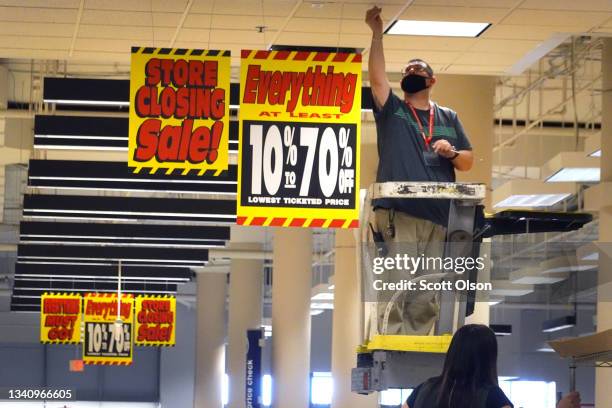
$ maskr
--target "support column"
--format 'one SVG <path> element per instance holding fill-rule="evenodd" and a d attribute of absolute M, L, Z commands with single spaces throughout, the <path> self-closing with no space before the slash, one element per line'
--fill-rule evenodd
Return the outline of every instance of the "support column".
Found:
<path fill-rule="evenodd" d="M 433 99 L 442 106 L 446 106 L 456 111 L 471 142 L 475 159 L 473 168 L 468 172 L 457 172 L 457 181 L 486 183 L 488 192 L 484 202 L 486 211 L 491 211 L 492 154 L 494 127 L 494 103 L 496 78 L 491 76 L 461 75 L 439 75 L 438 81 L 433 90 Z M 480 301 L 476 303 L 474 313 L 466 319 L 466 324 L 472 323 L 489 324 L 490 320 L 490 307 L 485 296 L 479 296 Z M 490 272 L 488 269 L 479 275 L 479 282 L 490 282 Z M 490 244 L 486 243 L 483 250 Z"/>
<path fill-rule="evenodd" d="M 274 232 L 273 253 L 273 295 L 272 318 L 272 349 L 273 407 L 278 408 L 308 408 L 310 404 L 309 391 L 311 318 L 310 313 L 310 303 L 312 279 L 312 231 L 305 228 L 276 228 Z"/>
<path fill-rule="evenodd" d="M 602 92 L 601 157 L 601 183 L 612 183 L 612 115 L 609 114 L 612 110 L 612 38 L 605 38 L 602 53 Z M 600 252 L 598 273 L 599 277 L 597 313 L 597 331 L 603 331 L 612 328 L 612 266 L 609 253 L 607 256 Z M 612 246 L 612 196 L 602 196 L 603 201 L 599 213 L 599 242 L 608 249 Z M 596 370 L 596 392 L 595 407 L 608 406 L 610 399 L 610 391 L 612 387 L 612 370 L 600 368 Z"/>
<path fill-rule="evenodd" d="M 336 408 L 352 407 L 357 408 L 373 408 L 378 406 L 378 394 L 374 393 L 368 396 L 360 395 L 351 392 L 351 369 L 356 366 L 356 350 L 361 341 L 360 315 L 364 309 L 358 282 L 359 272 L 358 252 L 355 243 L 354 232 L 350 230 L 337 230 L 335 237 L 334 298 L 332 345 L 332 376 L 334 383 L 334 392 L 331 407 Z"/>
<path fill-rule="evenodd" d="M 228 408 L 246 408 L 245 392 L 247 337 L 247 330 L 260 328 L 262 321 L 263 293 L 263 261 L 250 259 L 233 259 L 231 262 L 229 292 L 228 346 L 229 401 Z M 261 250 L 261 243 L 239 243 L 230 245 L 232 250 L 250 250 L 254 251 Z"/>
<path fill-rule="evenodd" d="M 224 351 L 225 333 L 225 312 L 227 277 L 226 273 L 199 273 L 197 277 L 197 305 L 196 318 L 197 322 L 196 341 L 196 351 L 195 408 L 222 408 L 222 383 L 225 370 L 225 355 Z"/>

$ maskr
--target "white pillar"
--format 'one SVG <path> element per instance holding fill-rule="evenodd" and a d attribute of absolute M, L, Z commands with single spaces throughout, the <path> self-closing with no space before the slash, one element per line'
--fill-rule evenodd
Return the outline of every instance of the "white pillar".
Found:
<path fill-rule="evenodd" d="M 612 38 L 605 38 L 602 53 L 602 108 L 601 147 L 602 151 L 601 160 L 601 183 L 612 183 L 612 115 L 609 114 L 612 110 Z M 603 331 L 612 328 L 612 266 L 610 262 L 610 255 L 599 254 L 599 279 L 597 313 L 597 331 Z M 603 197 L 602 205 L 599 211 L 599 242 L 608 247 L 612 244 L 612 197 Z M 596 392 L 595 407 L 607 407 L 610 403 L 610 390 L 612 390 L 612 369 L 597 368 L 596 373 Z"/>
<path fill-rule="evenodd" d="M 494 122 L 494 101 L 496 82 L 496 77 L 490 76 L 462 75 L 439 75 L 438 81 L 433 90 L 433 99 L 441 105 L 446 106 L 456 111 L 472 144 L 475 159 L 473 168 L 467 172 L 457 172 L 457 181 L 485 183 L 490 191 L 492 179 L 492 158 Z M 481 293 L 478 297 L 473 314 L 466 319 L 466 324 L 475 323 L 488 325 L 490 321 L 490 307 L 488 301 L 488 295 Z M 488 268 L 479 274 L 478 282 L 490 282 L 490 271 Z M 488 193 L 484 202 L 485 210 L 491 211 L 491 195 Z M 484 242 L 481 257 L 490 247 L 490 242 Z"/>
<path fill-rule="evenodd" d="M 272 317 L 272 354 L 273 404 L 274 408 L 309 408 L 310 342 L 311 331 L 310 302 L 312 279 L 312 233 L 310 229 L 294 228 L 276 228 L 274 232 L 273 255 L 273 294 Z"/>
<path fill-rule="evenodd" d="M 196 317 L 197 321 L 196 346 L 195 408 L 222 408 L 222 383 L 225 370 L 225 355 L 224 351 L 225 331 L 225 312 L 227 277 L 226 273 L 198 273 L 197 278 L 197 306 Z"/>
<path fill-rule="evenodd" d="M 342 408 L 346 407 L 359 408 L 373 408 L 378 406 L 378 394 L 374 393 L 368 396 L 359 395 L 351 392 L 351 369 L 356 367 L 356 350 L 361 341 L 362 334 L 361 332 L 360 317 L 364 309 L 358 282 L 359 270 L 358 253 L 355 243 L 354 232 L 350 230 L 337 230 L 335 238 L 334 298 L 332 345 L 332 375 L 334 383 L 334 391 L 331 408 Z"/>
<path fill-rule="evenodd" d="M 228 346 L 229 401 L 228 408 L 245 408 L 246 404 L 245 395 L 246 354 L 247 350 L 247 330 L 260 328 L 262 320 L 263 294 L 263 260 L 233 259 L 231 262 L 229 292 Z M 262 248 L 261 243 L 240 243 L 231 245 L 231 250 L 249 250 L 256 251 Z"/>

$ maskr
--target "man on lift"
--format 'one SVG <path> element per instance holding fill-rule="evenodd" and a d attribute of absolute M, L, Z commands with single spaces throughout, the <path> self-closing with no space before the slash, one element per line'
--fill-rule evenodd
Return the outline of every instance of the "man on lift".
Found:
<path fill-rule="evenodd" d="M 432 87 L 437 83 L 431 65 L 420 59 L 411 59 L 404 70 L 400 85 L 404 93 L 403 100 L 394 94 L 387 78 L 383 45 L 383 22 L 381 16 L 381 8 L 375 6 L 367 11 L 365 20 L 372 31 L 372 38 L 368 64 L 369 78 L 374 104 L 379 161 L 377 172 L 377 182 L 410 181 L 455 182 L 455 170 L 470 171 L 474 160 L 470 143 L 456 114 L 453 110 L 438 105 L 430 99 Z M 379 199 L 374 201 L 376 231 L 383 234 L 385 244 L 397 246 L 401 244 L 417 245 L 415 255 L 423 254 L 430 257 L 442 256 L 448 221 L 450 201 L 438 199 Z M 386 313 L 389 317 L 385 333 L 381 332 L 382 311 L 379 307 L 378 331 L 382 334 L 428 334 L 438 317 L 439 307 L 438 295 L 433 292 L 404 293 Z"/>

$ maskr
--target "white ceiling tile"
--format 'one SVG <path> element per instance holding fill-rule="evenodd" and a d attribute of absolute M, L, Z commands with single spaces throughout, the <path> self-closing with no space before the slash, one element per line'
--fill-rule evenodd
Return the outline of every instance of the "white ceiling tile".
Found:
<path fill-rule="evenodd" d="M 128 52 L 108 52 L 89 50 L 74 50 L 72 58 L 76 60 L 91 61 L 109 62 L 110 61 L 117 62 L 125 64 L 130 62 L 130 58 L 131 54 Z"/>
<path fill-rule="evenodd" d="M 125 53 L 129 54 L 132 46 L 136 45 L 132 40 L 126 39 L 89 39 L 77 38 L 75 42 L 75 50 L 84 51 L 94 51 L 118 53 Z"/>
<path fill-rule="evenodd" d="M 212 20 L 212 14 L 194 13 L 189 13 L 186 17 L 183 23 L 183 28 L 197 28 L 195 29 L 209 28 Z"/>
<path fill-rule="evenodd" d="M 234 28 L 239 29 L 251 30 L 256 33 L 256 26 L 264 26 L 269 30 L 274 30 L 279 29 L 285 20 L 285 18 L 268 16 L 263 17 L 257 16 L 231 15 L 215 15 L 212 21 L 212 25 L 213 29 L 230 29 Z"/>
<path fill-rule="evenodd" d="M 472 65 L 503 65 L 510 66 L 517 62 L 522 57 L 515 54 L 485 52 L 466 52 L 460 56 L 453 62 L 457 64 Z"/>
<path fill-rule="evenodd" d="M 423 36 L 384 35 L 384 46 L 385 50 L 417 49 L 422 50 L 447 51 L 460 51 L 468 49 L 474 44 L 476 40 L 472 38 L 442 37 Z"/>
<path fill-rule="evenodd" d="M 508 9 L 514 6 L 518 2 L 515 0 L 415 0 L 413 4 L 416 5 L 428 5 L 464 7 L 476 7 L 499 8 L 504 8 Z"/>
<path fill-rule="evenodd" d="M 571 0 L 526 0 L 520 5 L 520 9 L 561 10 L 588 11 L 605 11 L 612 12 L 612 2 L 608 0 L 583 0 L 579 1 Z"/>
<path fill-rule="evenodd" d="M 590 12 L 568 11 L 534 10 L 516 9 L 504 20 L 504 24 L 533 25 L 541 25 L 561 27 L 559 31 L 568 32 L 567 27 L 576 27 L 585 31 L 601 23 L 607 18 L 606 13 Z"/>
<path fill-rule="evenodd" d="M 40 59 L 44 60 L 63 59 L 68 56 L 68 48 L 63 52 L 56 50 L 47 50 L 28 48 L 29 49 L 15 48 L 8 48 L 0 47 L 0 54 L 4 58 L 27 59 Z"/>
<path fill-rule="evenodd" d="M 106 0 L 102 1 L 96 0 L 85 0 L 84 9 L 89 10 L 127 11 L 144 11 L 151 12 L 152 8 L 152 4 L 151 0 L 131 0 L 127 1 L 123 0 Z M 181 1 L 175 1 L 171 2 L 167 2 L 165 3 L 178 4 L 183 3 Z"/>
<path fill-rule="evenodd" d="M 411 6 L 399 18 L 404 19 L 442 21 L 481 22 L 496 23 L 502 19 L 507 13 L 506 9 L 498 8 L 464 7 L 423 6 Z"/>
<path fill-rule="evenodd" d="M 76 20 L 78 9 L 64 9 L 42 8 L 12 7 L 0 7 L 0 21 L 30 22 L 68 23 L 74 23 Z"/>
<path fill-rule="evenodd" d="M 283 31 L 280 35 L 276 42 L 278 44 L 287 44 L 309 46 L 337 46 L 338 42 L 337 37 L 329 34 L 323 33 L 295 32 L 291 32 Z"/>
<path fill-rule="evenodd" d="M 510 40 L 488 39 L 483 38 L 474 42 L 473 46 L 468 50 L 471 52 L 490 52 L 494 53 L 503 50 L 504 53 L 511 54 L 522 55 L 534 49 L 541 44 L 541 41 L 519 40 Z"/>
<path fill-rule="evenodd" d="M 494 25 L 490 27 L 481 35 L 481 38 L 527 40 L 544 40 L 548 39 L 556 33 L 563 31 L 558 27 L 535 25 L 523 25 L 503 24 L 501 25 Z M 571 30 L 575 29 L 575 27 L 565 27 Z"/>
<path fill-rule="evenodd" d="M 406 49 L 408 50 L 397 51 L 393 50 L 391 51 L 387 50 L 385 53 L 385 60 L 389 62 L 395 62 L 404 64 L 411 59 L 415 58 L 419 58 L 433 64 L 444 64 L 453 62 L 460 54 L 459 52 L 450 52 L 426 50 L 420 50 Z"/>
<path fill-rule="evenodd" d="M 0 37 L 0 48 L 38 49 L 43 50 L 64 50 L 69 49 L 71 40 L 71 38 L 61 37 L 30 36 L 22 36 L 4 35 Z"/>
<path fill-rule="evenodd" d="M 287 26 L 284 31 L 291 32 L 310 32 L 323 33 L 336 34 L 336 39 L 339 32 L 339 26 L 340 20 L 334 19 L 325 19 L 303 18 L 293 18 Z"/>
<path fill-rule="evenodd" d="M 141 26 L 106 26 L 102 29 L 99 25 L 82 25 L 79 27 L 78 38 L 103 39 L 128 39 L 141 44 L 147 44 L 156 41 L 170 41 L 176 29 L 168 27 L 164 28 L 159 27 L 152 30 L 151 27 Z"/>
<path fill-rule="evenodd" d="M 0 35 L 14 35 L 37 36 L 35 35 L 43 36 L 66 37 L 72 37 L 74 29 L 74 24 L 42 23 L 7 22 L 2 22 L 0 25 Z"/>
<path fill-rule="evenodd" d="M 128 26 L 126 25 L 165 27 L 176 27 L 179 22 L 181 17 L 181 13 L 158 13 L 125 11 L 84 10 L 81 22 L 83 24 L 115 25 Z"/>
<path fill-rule="evenodd" d="M 0 0 L 0 6 L 11 6 L 23 8 L 73 8 L 77 9 L 79 6 L 80 0 L 56 0 L 52 1 L 46 0 L 28 0 L 27 3 L 22 0 Z"/>
<path fill-rule="evenodd" d="M 446 68 L 444 72 L 447 74 L 460 74 L 464 73 L 468 74 L 489 75 L 500 75 L 504 74 L 508 67 L 505 65 L 473 65 L 453 64 Z"/>

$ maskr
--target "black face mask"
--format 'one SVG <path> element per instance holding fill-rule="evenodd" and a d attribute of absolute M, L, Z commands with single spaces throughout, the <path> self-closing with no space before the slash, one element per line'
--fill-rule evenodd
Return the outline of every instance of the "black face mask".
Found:
<path fill-rule="evenodd" d="M 411 94 L 416 93 L 423 90 L 427 88 L 426 79 L 428 78 L 418 75 L 411 74 L 404 77 L 401 82 L 401 87 L 404 92 Z"/>

